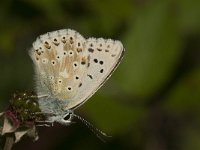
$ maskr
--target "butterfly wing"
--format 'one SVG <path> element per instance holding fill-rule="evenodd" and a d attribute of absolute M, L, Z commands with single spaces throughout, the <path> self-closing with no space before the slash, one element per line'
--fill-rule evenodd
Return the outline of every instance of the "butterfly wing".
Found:
<path fill-rule="evenodd" d="M 86 64 L 88 63 L 86 58 L 88 53 L 85 53 L 83 47 L 85 40 L 79 33 L 73 30 L 68 29 L 66 30 L 60 30 L 52 32 L 42 35 L 33 43 L 33 47 L 30 52 L 30 55 L 35 65 L 36 78 L 37 86 L 36 85 L 38 95 L 40 96 L 47 95 L 54 99 L 62 100 L 66 102 L 76 95 L 80 82 L 80 81 L 84 75 L 87 68 L 86 65 L 80 65 L 84 62 Z"/>
<path fill-rule="evenodd" d="M 43 95 L 51 97 L 45 102 L 41 102 L 42 106 L 41 107 L 45 109 L 53 108 L 55 104 L 51 103 L 59 102 L 66 110 L 78 107 L 91 97 L 103 84 L 110 76 L 115 69 L 119 63 L 123 55 L 124 50 L 123 46 L 120 41 L 116 41 L 109 39 L 108 40 L 101 38 L 98 39 L 94 38 L 90 38 L 86 40 L 77 32 L 73 30 L 67 29 L 65 30 L 60 30 L 52 32 L 42 35 L 33 43 L 33 47 L 30 51 L 30 55 L 34 62 L 35 66 L 37 89 L 38 96 L 43 96 Z M 52 107 L 48 106 L 52 104 Z M 45 99 L 40 99 L 42 101 Z"/>
<path fill-rule="evenodd" d="M 87 70 L 83 77 L 81 82 L 76 95 L 69 101 L 68 105 L 66 105 L 65 109 L 74 109 L 78 107 L 88 100 L 103 84 L 111 75 L 112 73 L 116 68 L 120 62 L 122 58 L 124 51 L 123 45 L 120 41 L 116 41 L 109 39 L 98 38 L 98 39 L 94 38 L 90 38 L 86 40 L 84 48 L 87 53 L 89 62 L 87 66 Z"/>

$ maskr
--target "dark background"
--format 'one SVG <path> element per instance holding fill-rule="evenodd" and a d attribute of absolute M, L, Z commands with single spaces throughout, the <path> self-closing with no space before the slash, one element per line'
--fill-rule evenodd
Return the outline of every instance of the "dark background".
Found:
<path fill-rule="evenodd" d="M 75 112 L 80 115 L 100 129 L 112 136 L 106 143 L 101 142 L 85 125 L 78 121 L 70 126 L 64 126 L 56 124 L 56 126 L 49 128 L 44 127 L 38 128 L 40 139 L 35 143 L 29 138 L 24 137 L 21 141 L 14 146 L 13 150 L 52 150 L 59 149 L 63 150 L 71 149 L 75 150 L 80 149 L 123 149 L 146 150 L 200 150 L 200 0 L 102 0 L 1 0 L 0 3 L 0 109 L 2 112 L 7 105 L 12 94 L 17 90 L 30 90 L 34 88 L 33 75 L 34 75 L 32 62 L 28 54 L 28 50 L 35 39 L 39 35 L 47 32 L 64 28 L 70 28 L 78 31 L 87 38 L 92 36 L 97 37 L 111 38 L 121 40 L 126 50 L 125 56 L 122 62 L 109 81 L 86 103 Z"/>

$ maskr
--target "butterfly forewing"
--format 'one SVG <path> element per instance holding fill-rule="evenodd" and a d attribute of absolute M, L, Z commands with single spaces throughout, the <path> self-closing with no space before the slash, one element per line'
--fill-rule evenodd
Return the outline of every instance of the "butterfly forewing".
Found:
<path fill-rule="evenodd" d="M 50 95 L 60 100 L 67 101 L 76 95 L 79 83 L 86 71 L 86 66 L 81 66 L 81 60 L 87 57 L 84 51 L 83 47 L 85 40 L 80 34 L 72 30 L 57 30 L 59 31 L 52 32 L 42 35 L 37 39 L 33 45 L 33 49 L 31 50 L 30 54 L 36 65 L 36 71 L 37 87 L 38 95 Z M 89 63 L 86 59 L 84 63 Z"/>

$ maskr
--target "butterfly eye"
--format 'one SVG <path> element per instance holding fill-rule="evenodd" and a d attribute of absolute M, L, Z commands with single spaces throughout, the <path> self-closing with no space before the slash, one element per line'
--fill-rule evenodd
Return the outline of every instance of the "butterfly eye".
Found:
<path fill-rule="evenodd" d="M 65 115 L 63 119 L 66 120 L 70 120 L 71 116 L 71 114 L 67 114 L 66 117 Z"/>
<path fill-rule="evenodd" d="M 73 114 L 71 113 L 73 112 L 70 112 L 66 114 L 65 115 L 63 118 L 64 121 L 68 121 L 71 120 Z"/>
<path fill-rule="evenodd" d="M 71 121 L 71 120 L 73 113 L 70 111 L 64 115 L 62 121 L 65 123 L 70 123 Z"/>

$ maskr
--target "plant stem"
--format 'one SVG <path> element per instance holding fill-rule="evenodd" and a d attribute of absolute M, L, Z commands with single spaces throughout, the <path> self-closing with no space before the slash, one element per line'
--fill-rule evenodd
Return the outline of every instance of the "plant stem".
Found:
<path fill-rule="evenodd" d="M 12 136 L 7 136 L 6 139 L 5 146 L 4 144 L 4 149 L 2 150 L 11 150 L 14 143 L 14 137 Z"/>

